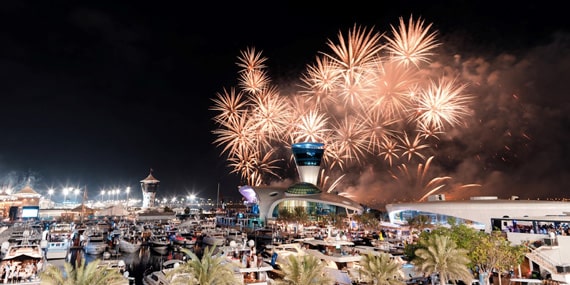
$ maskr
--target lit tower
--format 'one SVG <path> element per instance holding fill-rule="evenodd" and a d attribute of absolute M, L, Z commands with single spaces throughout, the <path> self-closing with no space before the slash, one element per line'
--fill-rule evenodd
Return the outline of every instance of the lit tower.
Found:
<path fill-rule="evenodd" d="M 159 187 L 160 181 L 155 178 L 152 174 L 153 170 L 151 168 L 149 175 L 144 179 L 140 181 L 141 185 L 141 188 L 143 196 L 143 201 L 142 208 L 154 207 L 155 196 L 157 191 Z"/>
<path fill-rule="evenodd" d="M 322 157 L 324 153 L 324 143 L 304 142 L 301 143 L 297 143 L 292 145 L 292 150 L 295 160 L 296 165 L 298 170 L 301 182 L 311 183 L 312 185 L 317 185 L 318 178 L 320 169 L 320 165 Z"/>

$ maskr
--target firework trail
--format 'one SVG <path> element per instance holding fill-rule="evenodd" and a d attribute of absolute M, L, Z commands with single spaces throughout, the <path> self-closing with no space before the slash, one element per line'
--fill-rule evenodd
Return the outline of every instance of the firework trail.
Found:
<path fill-rule="evenodd" d="M 266 58 L 254 48 L 248 48 L 238 56 L 238 88 L 225 89 L 217 94 L 210 109 L 217 114 L 212 118 L 218 128 L 212 131 L 217 138 L 213 141 L 227 157 L 233 173 L 239 174 L 243 182 L 256 186 L 282 179 L 279 164 L 286 162 L 291 169 L 292 158 L 284 159 L 284 153 L 290 153 L 287 148 L 297 142 L 324 142 L 325 150 L 319 187 L 329 192 L 340 190 L 346 173 L 359 171 L 371 165 L 390 173 L 395 166 L 402 175 L 392 175 L 396 181 L 410 180 L 414 183 L 400 183 L 417 194 L 417 199 L 424 199 L 425 194 L 441 190 L 450 177 L 435 177 L 425 184 L 427 171 L 436 151 L 430 141 L 438 141 L 440 136 L 450 129 L 457 128 L 465 117 L 470 115 L 469 106 L 471 99 L 465 92 L 466 86 L 444 74 L 434 74 L 425 70 L 440 43 L 436 39 L 436 34 L 423 20 L 410 18 L 407 24 L 401 17 L 398 28 L 392 26 L 390 35 L 356 25 L 345 34 L 339 31 L 337 39 L 326 41 L 330 52 L 321 52 L 300 77 L 299 90 L 283 95 L 267 74 Z M 407 175 L 407 163 L 421 165 L 422 171 L 420 179 Z"/>

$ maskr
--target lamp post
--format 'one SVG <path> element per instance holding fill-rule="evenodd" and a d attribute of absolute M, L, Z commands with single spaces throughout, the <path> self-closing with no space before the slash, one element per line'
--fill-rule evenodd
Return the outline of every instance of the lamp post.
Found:
<path fill-rule="evenodd" d="M 66 202 L 66 198 L 70 190 L 69 191 L 69 187 L 68 189 L 67 187 L 63 189 L 64 199 L 63 203 L 65 207 Z"/>
<path fill-rule="evenodd" d="M 77 189 L 74 190 L 75 198 L 75 204 L 77 204 L 77 197 L 80 191 L 81 190 L 77 188 Z"/>
<path fill-rule="evenodd" d="M 108 193 L 108 201 L 107 199 L 108 203 L 111 199 L 112 190 L 110 190 L 106 193 Z"/>
<path fill-rule="evenodd" d="M 103 202 L 104 196 L 105 194 L 105 190 L 101 190 L 101 202 Z"/>
<path fill-rule="evenodd" d="M 126 190 L 126 195 L 127 193 L 126 198 L 126 206 L 128 210 L 129 204 L 129 199 L 130 187 L 127 187 Z"/>
<path fill-rule="evenodd" d="M 54 189 L 52 188 L 51 187 L 48 191 L 49 199 L 49 203 L 51 209 L 52 206 L 52 199 L 51 199 L 54 192 Z"/>

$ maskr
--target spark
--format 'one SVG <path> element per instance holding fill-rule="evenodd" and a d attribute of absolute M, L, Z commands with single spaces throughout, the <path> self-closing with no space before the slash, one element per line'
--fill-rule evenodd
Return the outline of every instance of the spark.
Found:
<path fill-rule="evenodd" d="M 416 134 L 415 138 L 412 140 L 409 139 L 407 132 L 403 132 L 403 137 L 398 137 L 400 141 L 403 145 L 399 146 L 403 151 L 402 156 L 407 156 L 409 161 L 411 160 L 413 156 L 416 156 L 422 159 L 425 159 L 425 157 L 422 153 L 418 152 L 423 149 L 425 149 L 429 147 L 429 145 L 425 144 L 421 144 L 421 138 L 419 134 L 420 133 Z"/>
<path fill-rule="evenodd" d="M 454 126 L 460 123 L 462 118 L 470 114 L 467 107 L 471 101 L 471 97 L 463 94 L 462 93 L 466 86 L 465 84 L 455 84 L 455 80 L 448 80 L 444 78 L 440 78 L 438 82 L 431 81 L 431 83 L 427 89 L 421 91 L 417 101 L 418 105 L 416 109 L 418 116 L 417 120 L 422 122 L 422 124 L 428 127 L 443 130 L 446 124 Z"/>
<path fill-rule="evenodd" d="M 428 32 L 433 24 L 430 24 L 424 27 L 424 21 L 420 19 L 414 22 L 413 17 L 410 17 L 407 27 L 404 20 L 401 16 L 399 19 L 400 24 L 398 29 L 391 25 L 392 33 L 395 38 L 384 37 L 389 42 L 386 48 L 390 53 L 390 59 L 406 66 L 413 64 L 417 67 L 421 61 L 428 63 L 430 60 L 430 56 L 434 55 L 431 51 L 440 45 L 436 40 L 436 32 Z"/>
<path fill-rule="evenodd" d="M 221 124 L 227 121 L 231 122 L 235 122 L 240 118 L 242 113 L 244 112 L 246 103 L 243 99 L 243 93 L 239 92 L 236 92 L 235 88 L 231 88 L 229 92 L 224 88 L 222 93 L 217 93 L 217 98 L 213 100 L 214 106 L 209 109 L 213 111 L 220 112 L 213 119 L 216 123 Z"/>
<path fill-rule="evenodd" d="M 293 132 L 293 142 L 320 142 L 324 141 L 330 131 L 327 127 L 328 119 L 324 113 L 320 113 L 316 110 L 313 110 L 308 113 L 300 117 L 299 122 L 297 123 Z"/>

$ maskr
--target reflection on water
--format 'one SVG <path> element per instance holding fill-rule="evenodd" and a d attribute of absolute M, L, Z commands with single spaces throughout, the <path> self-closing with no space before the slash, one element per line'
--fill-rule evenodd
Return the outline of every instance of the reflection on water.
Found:
<path fill-rule="evenodd" d="M 153 270 L 158 270 L 164 261 L 172 259 L 183 259 L 184 254 L 179 251 L 174 251 L 172 250 L 166 251 L 163 255 L 151 249 L 147 246 L 143 246 L 138 252 L 130 253 L 122 253 L 118 256 L 109 258 L 114 259 L 123 260 L 125 263 L 129 272 L 129 276 L 135 277 L 135 285 L 142 285 L 142 279 L 146 270 L 152 267 Z M 86 264 L 94 260 L 103 258 L 102 255 L 92 255 L 86 254 L 80 249 L 72 249 L 66 259 L 50 260 L 49 263 L 60 267 L 64 271 L 64 262 L 70 262 L 74 264 L 78 261 L 85 259 Z"/>

